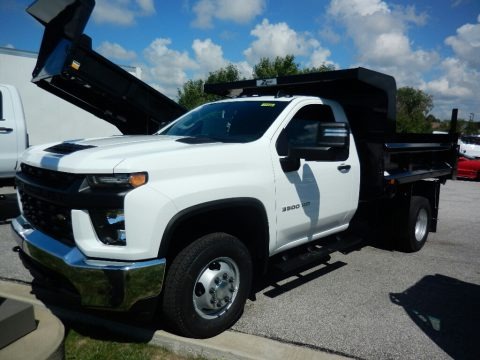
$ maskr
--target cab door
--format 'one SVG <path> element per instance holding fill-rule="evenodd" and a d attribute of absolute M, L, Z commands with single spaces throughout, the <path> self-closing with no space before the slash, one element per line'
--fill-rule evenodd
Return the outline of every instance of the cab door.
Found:
<path fill-rule="evenodd" d="M 346 228 L 356 208 L 358 199 L 359 169 L 358 158 L 351 155 L 350 148 L 345 158 L 326 161 L 308 161 L 300 158 L 298 165 L 289 162 L 287 157 L 289 146 L 313 146 L 317 140 L 318 129 L 320 122 L 335 122 L 331 107 L 324 104 L 308 104 L 297 110 L 287 125 L 281 132 L 276 140 L 273 161 L 277 202 L 276 208 L 277 222 L 277 247 L 275 252 L 279 252 Z"/>

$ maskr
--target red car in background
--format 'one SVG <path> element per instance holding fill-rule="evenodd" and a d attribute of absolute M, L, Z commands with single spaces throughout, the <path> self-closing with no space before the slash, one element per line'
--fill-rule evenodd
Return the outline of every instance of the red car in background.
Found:
<path fill-rule="evenodd" d="M 480 159 L 468 156 L 461 154 L 458 159 L 458 169 L 457 178 L 469 179 L 474 180 L 480 180 Z"/>

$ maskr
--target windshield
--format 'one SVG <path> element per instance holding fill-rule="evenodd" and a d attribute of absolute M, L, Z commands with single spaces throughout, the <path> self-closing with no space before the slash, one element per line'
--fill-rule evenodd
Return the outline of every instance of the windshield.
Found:
<path fill-rule="evenodd" d="M 186 114 L 173 124 L 158 134 L 163 135 L 170 135 L 191 137 L 224 142 L 248 142 L 256 140 L 262 136 L 280 113 L 289 103 L 285 101 L 232 101 L 207 104 L 192 111 Z"/>

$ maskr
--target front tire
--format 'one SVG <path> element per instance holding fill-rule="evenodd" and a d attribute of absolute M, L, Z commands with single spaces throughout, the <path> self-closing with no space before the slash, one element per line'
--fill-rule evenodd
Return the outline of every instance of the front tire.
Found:
<path fill-rule="evenodd" d="M 167 274 L 164 289 L 162 309 L 164 315 L 179 334 L 187 337 L 204 338 L 215 336 L 227 329 L 240 317 L 250 290 L 252 277 L 252 265 L 250 253 L 243 243 L 233 236 L 223 233 L 213 233 L 200 238 L 182 250 L 174 259 Z"/>
<path fill-rule="evenodd" d="M 431 220 L 431 209 L 430 202 L 425 197 L 419 196 L 412 196 L 408 216 L 407 223 L 399 233 L 400 248 L 407 252 L 415 252 L 420 250 L 424 245 L 427 239 L 429 233 Z"/>

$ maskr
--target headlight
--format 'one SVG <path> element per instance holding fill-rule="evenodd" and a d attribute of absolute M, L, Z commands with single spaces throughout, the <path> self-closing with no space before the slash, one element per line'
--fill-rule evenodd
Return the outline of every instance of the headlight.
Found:
<path fill-rule="evenodd" d="M 123 209 L 113 209 L 111 210 L 91 210 L 89 211 L 91 219 L 98 237 L 103 244 L 124 246 L 126 245 L 125 222 L 124 212 Z"/>
<path fill-rule="evenodd" d="M 122 174 L 114 174 L 88 175 L 87 178 L 88 184 L 92 187 L 116 187 L 135 188 L 144 185 L 148 180 L 148 174 L 145 172 L 138 172 L 140 173 Z"/>

